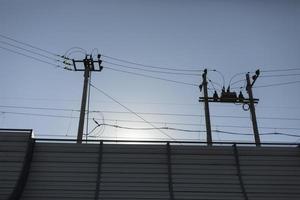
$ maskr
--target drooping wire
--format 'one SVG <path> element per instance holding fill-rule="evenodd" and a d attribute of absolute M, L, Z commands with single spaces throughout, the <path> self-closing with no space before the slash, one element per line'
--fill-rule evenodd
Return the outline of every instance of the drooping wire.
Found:
<path fill-rule="evenodd" d="M 270 132 L 266 133 L 260 133 L 260 135 L 280 135 L 294 137 L 300 137 L 300 135 L 294 134 L 285 133 L 273 132 Z M 230 131 L 214 130 L 213 131 L 213 132 L 217 132 L 222 133 L 234 135 L 248 135 L 250 136 L 254 134 L 249 133 L 232 132 Z"/>
<path fill-rule="evenodd" d="M 108 126 L 110 127 L 123 129 L 132 130 L 139 130 L 143 131 L 148 130 L 169 130 L 185 132 L 197 133 L 200 132 L 207 132 L 204 130 L 196 130 L 184 129 L 169 127 L 165 126 L 167 127 L 157 127 L 155 128 L 151 127 L 153 128 L 145 127 L 133 127 L 123 126 L 112 124 L 106 124 L 108 123 L 103 124 L 97 123 L 98 127 L 104 126 Z"/>
<path fill-rule="evenodd" d="M 85 56 L 87 53 L 88 52 L 84 49 L 80 47 L 73 47 L 69 48 L 64 54 L 64 57 L 67 58 L 68 58 L 69 55 L 75 52 L 80 52 L 84 54 Z"/>
<path fill-rule="evenodd" d="M 150 75 L 143 74 L 139 73 L 133 72 L 122 70 L 117 69 L 110 67 L 104 66 L 104 69 L 108 69 L 114 71 L 130 74 L 134 75 L 141 76 L 154 79 L 170 82 L 177 83 L 177 84 L 181 84 L 186 85 L 199 87 L 198 86 L 197 84 L 188 83 L 174 80 L 170 79 L 167 79 L 163 78 Z"/>
<path fill-rule="evenodd" d="M 166 133 L 158 129 L 157 128 L 157 127 L 148 121 L 132 110 L 130 109 L 126 106 L 121 103 L 111 96 L 107 94 L 107 93 L 100 89 L 95 86 L 91 83 L 91 86 L 98 91 L 118 104 L 125 109 L 139 118 L 144 121 L 148 124 L 154 128 L 155 128 L 164 135 L 165 135 L 171 139 L 176 141 L 177 140 Z"/>
<path fill-rule="evenodd" d="M 126 60 L 118 58 L 113 57 L 106 55 L 101 54 L 103 58 L 104 57 L 107 58 L 121 62 L 122 62 L 130 64 L 144 67 L 149 68 L 159 69 L 164 70 L 174 71 L 189 72 L 203 72 L 203 69 L 199 70 L 191 69 L 180 69 L 174 68 L 162 67 L 150 65 L 147 65 L 139 63 Z"/>
<path fill-rule="evenodd" d="M 72 69 L 68 67 L 65 66 L 65 67 L 62 66 L 57 64 L 51 63 L 47 61 L 31 56 L 17 51 L 10 49 L 9 49 L 5 47 L 0 46 L 1 49 L 11 52 L 16 54 L 21 55 L 28 58 L 44 63 L 46 63 L 46 64 L 54 66 L 54 67 L 59 68 L 66 70 L 72 71 Z"/>
<path fill-rule="evenodd" d="M 220 88 L 225 87 L 225 78 L 223 74 L 224 73 L 222 73 L 219 71 L 215 69 L 209 71 L 215 72 L 221 76 L 223 82 L 223 86 Z"/>
<path fill-rule="evenodd" d="M 229 82 L 229 86 L 232 86 L 233 85 L 232 82 L 234 79 L 235 78 L 237 77 L 245 74 L 249 72 L 240 72 L 235 74 L 231 77 L 231 78 Z"/>

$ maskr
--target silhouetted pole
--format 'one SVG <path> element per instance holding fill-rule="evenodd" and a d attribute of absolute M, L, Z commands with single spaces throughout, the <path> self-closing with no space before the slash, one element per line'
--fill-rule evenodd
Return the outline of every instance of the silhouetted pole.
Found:
<path fill-rule="evenodd" d="M 211 126 L 210 117 L 209 106 L 208 97 L 207 84 L 208 86 L 207 77 L 207 69 L 205 69 L 203 75 L 202 74 L 203 80 L 202 84 L 204 96 L 204 100 L 205 118 L 206 123 L 207 137 L 207 142 L 208 146 L 211 146 L 212 144 L 212 139 Z M 201 91 L 201 88 L 200 89 Z"/>
<path fill-rule="evenodd" d="M 84 81 L 82 97 L 81 106 L 79 122 L 78 129 L 77 139 L 77 143 L 82 143 L 83 132 L 84 126 L 85 115 L 86 109 L 87 93 L 89 80 L 90 72 L 90 65 L 89 60 L 85 59 L 84 60 L 84 68 L 85 66 L 84 75 Z"/>
<path fill-rule="evenodd" d="M 246 75 L 247 85 L 246 89 L 248 93 L 249 97 L 249 107 L 250 109 L 252 122 L 254 135 L 255 141 L 256 146 L 260 146 L 260 138 L 258 128 L 256 117 L 254 102 L 252 90 L 252 87 L 256 79 L 255 79 L 253 83 L 251 83 L 250 77 L 248 72 Z"/>

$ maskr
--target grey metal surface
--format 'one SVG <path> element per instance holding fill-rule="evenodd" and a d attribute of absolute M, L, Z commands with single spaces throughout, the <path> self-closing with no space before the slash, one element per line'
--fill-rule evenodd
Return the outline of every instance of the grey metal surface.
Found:
<path fill-rule="evenodd" d="M 197 145 L 171 144 L 169 149 L 170 157 L 168 158 L 166 143 L 158 144 L 124 144 L 103 142 L 102 157 L 99 159 L 99 144 L 79 144 L 68 142 L 41 142 L 37 141 L 31 166 L 29 177 L 21 200 L 35 200 L 39 199 L 48 200 L 63 200 L 80 199 L 84 200 L 95 199 L 95 192 L 99 187 L 99 194 L 98 199 L 109 200 L 131 200 L 135 199 L 164 200 L 170 199 L 170 181 L 171 179 L 174 199 L 183 199 L 197 200 L 201 199 L 212 200 L 245 200 L 241 187 L 242 183 L 248 198 L 252 200 L 300 200 L 300 147 L 273 147 L 237 146 L 239 159 L 239 173 L 237 169 L 237 165 L 233 146 L 214 146 L 210 147 Z M 22 166 L 26 144 L 26 140 L 22 140 L 23 135 L 6 136 L 1 133 L 0 150 L 0 199 L 6 200 L 8 195 L 12 191 Z M 99 160 L 101 163 L 101 170 L 99 170 Z M 171 178 L 167 172 L 171 172 Z M 240 175 L 243 181 L 239 180 Z"/>
<path fill-rule="evenodd" d="M 31 134 L 31 130 L 17 131 L 18 130 L 11 131 L 7 130 L 7 131 L 4 130 L 0 132 L 0 199 L 17 198 L 21 193 L 23 188 L 20 184 L 22 180 L 19 179 L 22 175 L 24 165 L 28 144 Z"/>

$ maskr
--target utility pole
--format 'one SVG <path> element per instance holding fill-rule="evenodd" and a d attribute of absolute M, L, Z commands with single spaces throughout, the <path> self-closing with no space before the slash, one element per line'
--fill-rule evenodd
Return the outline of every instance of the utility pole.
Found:
<path fill-rule="evenodd" d="M 251 115 L 251 119 L 253 127 L 254 137 L 256 146 L 260 146 L 260 139 L 257 122 L 255 109 L 253 96 L 252 87 L 256 80 L 259 75 L 259 71 L 260 70 L 256 71 L 256 75 L 253 76 L 253 81 L 251 84 L 250 76 L 248 72 L 246 75 L 247 84 L 246 89 L 249 96 L 249 107 Z"/>
<path fill-rule="evenodd" d="M 86 55 L 85 59 L 81 60 L 72 60 L 73 62 L 74 70 L 77 71 L 84 71 L 84 80 L 82 96 L 80 113 L 78 129 L 77 136 L 77 143 L 82 143 L 83 132 L 84 128 L 84 123 L 86 110 L 87 94 L 90 76 L 91 76 L 91 72 L 96 71 L 100 72 L 103 68 L 101 65 L 102 61 L 100 59 L 101 55 L 99 53 L 98 55 L 98 60 L 94 61 L 92 57 L 92 55 Z M 81 64 L 84 67 L 83 70 L 81 65 L 81 69 L 79 65 Z M 96 67 L 95 63 L 98 63 L 98 67 Z"/>
<path fill-rule="evenodd" d="M 247 85 L 246 89 L 249 95 L 249 98 L 244 98 L 244 97 L 241 90 L 238 96 L 236 92 L 230 90 L 230 86 L 228 86 L 227 90 L 225 90 L 225 86 L 223 86 L 220 96 L 218 95 L 217 91 L 214 91 L 214 93 L 212 97 L 208 97 L 208 93 L 207 88 L 208 90 L 207 73 L 207 69 L 205 69 L 203 75 L 202 73 L 203 80 L 202 84 L 199 86 L 200 90 L 201 93 L 203 88 L 203 97 L 199 97 L 199 102 L 204 102 L 205 115 L 207 135 L 207 142 L 208 146 L 211 146 L 213 142 L 212 141 L 211 127 L 209 107 L 209 103 L 227 103 L 242 104 L 245 111 L 246 111 L 250 110 L 251 114 L 251 119 L 252 121 L 255 140 L 256 145 L 258 146 L 260 145 L 260 141 L 256 117 L 254 104 L 258 103 L 259 99 L 257 99 L 253 98 L 252 87 L 259 75 L 261 71 L 257 70 L 255 75 L 251 77 L 253 80 L 251 84 L 251 82 L 249 73 L 246 74 Z M 250 107 L 247 110 L 244 106 L 247 105 Z"/>
<path fill-rule="evenodd" d="M 207 77 L 207 69 L 205 69 L 203 74 L 202 75 L 203 81 L 201 85 L 199 86 L 200 90 L 201 93 L 202 89 L 203 86 L 204 100 L 205 120 L 206 122 L 207 138 L 207 145 L 210 146 L 212 145 L 212 139 L 211 126 L 210 117 L 209 106 L 208 97 L 207 84 L 208 86 Z"/>

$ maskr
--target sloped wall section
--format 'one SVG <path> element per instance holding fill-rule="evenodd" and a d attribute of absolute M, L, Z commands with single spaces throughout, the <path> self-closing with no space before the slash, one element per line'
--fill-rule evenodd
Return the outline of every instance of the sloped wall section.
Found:
<path fill-rule="evenodd" d="M 234 146 L 214 146 L 210 147 L 197 144 L 171 143 L 164 142 L 153 144 L 98 142 L 91 144 L 78 144 L 68 141 L 40 141 L 36 140 L 34 146 L 28 177 L 20 198 L 22 200 L 35 200 L 39 199 L 46 200 L 93 200 L 97 199 L 106 200 L 132 200 L 136 199 L 159 200 L 175 199 L 182 200 L 186 199 L 193 200 L 272 200 L 300 200 L 300 149 L 296 146 L 286 147 L 282 146 L 262 147 L 233 145 Z M 0 157 L 1 161 L 0 170 L 0 199 L 9 199 L 14 192 L 21 173 L 25 173 L 24 168 L 24 161 L 29 159 L 25 156 L 28 149 L 28 135 L 21 133 L 1 133 Z"/>

